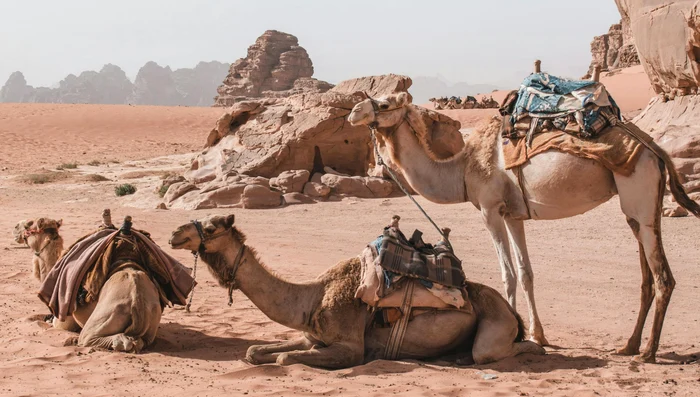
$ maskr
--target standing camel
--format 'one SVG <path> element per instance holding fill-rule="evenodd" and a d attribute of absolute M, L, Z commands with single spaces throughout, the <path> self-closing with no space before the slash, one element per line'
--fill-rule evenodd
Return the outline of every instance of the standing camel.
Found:
<path fill-rule="evenodd" d="M 688 197 L 679 181 L 679 177 L 668 155 L 652 142 L 658 155 L 645 147 L 630 177 L 616 174 L 596 162 L 559 151 L 549 151 L 536 155 L 520 168 L 522 191 L 512 170 L 505 170 L 502 154 L 501 121 L 495 118 L 484 128 L 471 134 L 461 152 L 448 159 L 437 159 L 426 143 L 427 132 L 416 109 L 407 93 L 399 93 L 378 99 L 368 98 L 357 104 L 347 118 L 352 125 L 366 125 L 376 129 L 382 157 L 400 170 L 412 188 L 427 199 L 437 203 L 453 203 L 470 202 L 479 210 L 490 233 L 499 259 L 506 295 L 512 307 L 516 305 L 516 274 L 511 255 L 512 244 L 518 280 L 525 293 L 530 323 L 529 333 L 532 340 L 542 345 L 548 344 L 535 305 L 532 271 L 527 249 L 523 219 L 545 220 L 567 218 L 589 211 L 618 194 L 622 210 L 639 244 L 642 279 L 641 307 L 633 333 L 625 346 L 617 352 L 626 355 L 638 355 L 645 319 L 655 296 L 656 302 L 651 337 L 645 349 L 637 360 L 654 363 L 664 318 L 675 283 L 663 249 L 660 229 L 662 204 L 667 171 L 670 178 L 670 189 L 679 204 L 700 218 L 700 206 Z"/>
<path fill-rule="evenodd" d="M 245 244 L 245 237 L 234 225 L 234 215 L 209 217 L 182 225 L 173 232 L 170 241 L 172 249 L 185 249 L 198 253 L 220 285 L 229 289 L 229 295 L 237 287 L 269 318 L 283 325 L 304 332 L 300 338 L 285 342 L 267 345 L 251 346 L 247 353 L 247 359 L 254 364 L 275 363 L 286 365 L 296 363 L 331 368 L 343 368 L 361 364 L 366 360 L 374 358 L 374 352 L 385 350 L 391 328 L 366 327 L 372 314 L 365 303 L 354 297 L 360 283 L 361 269 L 359 257 L 339 262 L 314 280 L 302 283 L 292 283 L 279 278 L 260 262 L 254 250 Z M 441 356 L 464 346 L 471 346 L 472 357 L 478 365 L 523 353 L 544 354 L 544 350 L 536 344 L 522 339 L 524 332 L 520 318 L 496 290 L 480 284 L 467 282 L 466 289 L 474 311 L 437 310 L 417 316 L 409 322 L 398 358 L 423 358 Z"/>

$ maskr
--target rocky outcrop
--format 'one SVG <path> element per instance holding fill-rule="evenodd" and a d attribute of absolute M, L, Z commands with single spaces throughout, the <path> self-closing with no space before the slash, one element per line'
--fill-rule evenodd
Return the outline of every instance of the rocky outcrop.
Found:
<path fill-rule="evenodd" d="M 25 77 L 21 72 L 17 71 L 12 74 L 0 91 L 0 102 L 11 103 L 29 102 L 34 93 L 35 89 L 27 84 Z"/>
<path fill-rule="evenodd" d="M 697 94 L 700 80 L 700 2 L 693 0 L 616 0 L 619 9 L 624 21 L 628 21 L 639 55 L 640 60 L 648 75 L 655 91 L 668 99 L 683 95 Z"/>
<path fill-rule="evenodd" d="M 217 90 L 218 94 L 215 102 L 215 106 L 230 106 L 235 103 L 256 98 L 282 98 L 306 92 L 326 92 L 332 85 L 312 78 L 314 71 L 312 62 L 306 50 L 300 46 L 296 37 L 289 34 L 273 30 L 268 30 L 257 39 L 255 43 L 248 48 L 247 56 L 238 60 L 231 65 L 229 72 L 222 84 Z"/>
<path fill-rule="evenodd" d="M 99 72 L 86 71 L 77 76 L 71 74 L 59 83 L 57 88 L 35 87 L 29 86 L 21 72 L 14 72 L 0 92 L 0 102 L 70 103 L 107 104 L 123 104 L 154 105 L 211 106 L 217 85 L 221 78 L 226 72 L 229 65 L 215 62 L 201 62 L 193 69 L 184 68 L 173 71 L 168 67 L 161 67 L 154 62 L 148 62 L 138 73 L 135 84 L 130 81 L 123 70 L 117 66 L 110 64 L 105 65 Z"/>
<path fill-rule="evenodd" d="M 609 29 L 608 33 L 595 37 L 591 43 L 591 48 L 592 60 L 587 73 L 583 78 L 588 79 L 592 76 L 595 65 L 600 65 L 602 71 L 611 71 L 629 67 L 640 64 L 639 59 L 632 34 L 627 20 L 623 19 L 619 24 L 613 24 Z"/>
<path fill-rule="evenodd" d="M 683 180 L 685 189 L 694 200 L 700 199 L 700 95 L 697 95 L 700 79 L 700 0 L 615 0 L 625 23 L 628 22 L 638 50 L 640 60 L 658 97 L 653 99 L 648 107 L 633 120 L 640 128 L 647 131 L 671 156 Z M 668 216 L 683 216 L 688 213 L 673 202 L 673 198 L 669 195 L 665 198 L 664 214 Z"/>
<path fill-rule="evenodd" d="M 357 79 L 344 82 L 325 93 L 294 95 L 288 98 L 271 98 L 236 103 L 217 120 L 205 143 L 206 148 L 197 156 L 185 176 L 188 182 L 197 186 L 195 191 L 172 185 L 184 193 L 180 196 L 166 194 L 166 202 L 172 207 L 189 209 L 234 206 L 243 207 L 241 186 L 252 184 L 255 178 L 269 180 L 269 188 L 285 194 L 284 200 L 302 201 L 296 193 L 315 199 L 323 199 L 329 195 L 349 195 L 368 198 L 392 195 L 393 185 L 384 179 L 383 169 L 377 168 L 367 128 L 363 126 L 351 126 L 346 119 L 354 105 L 365 98 L 358 91 L 364 91 L 374 96 L 406 91 L 411 85 L 410 77 L 386 75 Z M 437 156 L 447 157 L 457 153 L 463 146 L 459 123 L 442 114 L 416 106 L 429 133 L 430 144 Z"/>

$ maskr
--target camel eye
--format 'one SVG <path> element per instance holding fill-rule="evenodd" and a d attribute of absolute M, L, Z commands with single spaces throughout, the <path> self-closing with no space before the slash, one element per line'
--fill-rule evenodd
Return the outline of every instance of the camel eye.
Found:
<path fill-rule="evenodd" d="M 387 104 L 382 104 L 378 107 L 380 107 L 380 109 L 385 110 L 389 108 L 389 105 Z"/>
<path fill-rule="evenodd" d="M 216 228 L 212 226 L 211 226 L 204 228 L 204 231 L 208 234 L 213 234 L 216 230 Z"/>

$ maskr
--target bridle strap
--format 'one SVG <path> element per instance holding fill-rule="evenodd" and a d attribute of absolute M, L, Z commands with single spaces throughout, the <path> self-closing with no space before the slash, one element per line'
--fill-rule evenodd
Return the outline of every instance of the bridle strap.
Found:
<path fill-rule="evenodd" d="M 201 222 L 197 220 L 192 220 L 191 222 L 195 227 L 198 233 L 200 240 L 200 244 L 196 252 L 206 252 L 205 243 L 229 233 L 229 230 L 225 230 L 221 232 L 208 236 L 205 235 Z"/>
<path fill-rule="evenodd" d="M 246 245 L 241 243 L 241 247 L 234 261 L 234 266 L 231 270 L 230 275 L 229 290 L 228 288 L 229 299 L 228 304 L 230 307 L 233 303 L 233 299 L 232 296 L 233 290 L 238 288 L 235 277 L 236 277 L 237 272 L 240 267 L 242 263 L 243 255 Z"/>

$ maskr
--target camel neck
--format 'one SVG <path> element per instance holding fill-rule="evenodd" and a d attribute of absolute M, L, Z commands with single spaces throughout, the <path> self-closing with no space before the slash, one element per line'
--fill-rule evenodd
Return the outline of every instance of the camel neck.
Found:
<path fill-rule="evenodd" d="M 239 290 L 245 295 L 268 317 L 272 320 L 287 327 L 302 331 L 311 331 L 310 316 L 322 298 L 322 287 L 316 283 L 300 284 L 292 283 L 282 279 L 274 274 L 257 259 L 255 253 L 247 247 L 243 251 L 241 260 L 235 275 L 235 283 Z M 232 238 L 232 243 L 227 245 L 226 249 L 220 254 L 225 261 L 225 271 L 216 271 L 208 260 L 211 254 L 202 254 L 202 259 L 209 264 L 218 276 L 222 284 L 228 285 L 230 281 L 229 276 L 233 268 L 236 257 L 240 251 L 241 244 Z"/>
<path fill-rule="evenodd" d="M 402 122 L 388 140 L 387 145 L 393 162 L 399 167 L 411 187 L 428 200 L 442 204 L 461 203 L 466 201 L 465 170 L 464 152 L 463 151 L 450 158 L 442 160 L 437 160 L 431 157 L 419 141 L 408 122 Z"/>

